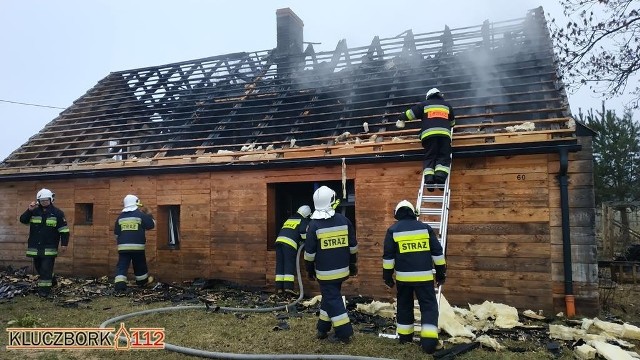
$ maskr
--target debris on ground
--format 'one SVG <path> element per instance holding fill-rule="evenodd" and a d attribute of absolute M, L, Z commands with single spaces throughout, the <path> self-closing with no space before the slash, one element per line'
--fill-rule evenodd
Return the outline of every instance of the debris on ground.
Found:
<path fill-rule="evenodd" d="M 439 327 L 442 332 L 440 337 L 459 354 L 474 347 L 460 345 L 473 344 L 497 351 L 525 352 L 529 350 L 515 345 L 525 341 L 545 350 L 554 356 L 560 356 L 564 348 L 571 351 L 580 359 L 593 359 L 597 354 L 607 359 L 627 359 L 621 355 L 640 358 L 638 354 L 630 350 L 635 345 L 627 340 L 640 340 L 640 328 L 629 323 L 604 321 L 597 318 L 591 319 L 573 320 L 565 319 L 561 313 L 553 317 L 544 316 L 541 312 L 526 310 L 519 314 L 516 308 L 503 304 L 487 301 L 479 305 L 469 305 L 469 309 L 454 307 L 442 295 L 440 303 Z M 367 304 L 359 304 L 356 308 L 358 312 L 375 316 L 392 321 L 396 308 L 398 303 L 372 301 Z M 393 324 L 379 327 L 383 330 L 380 336 L 393 338 L 395 331 Z M 414 315 L 416 322 L 416 330 L 419 331 L 420 317 L 419 307 L 415 304 Z M 452 356 L 452 352 L 444 352 L 442 356 Z"/>
<path fill-rule="evenodd" d="M 315 305 L 320 303 L 322 297 L 321 295 L 317 295 L 312 298 L 308 300 L 302 302 L 303 306 L 308 307 L 315 306 Z"/>
<path fill-rule="evenodd" d="M 598 356 L 608 359 L 640 359 L 633 346 L 640 345 L 640 328 L 613 317 L 574 320 L 566 319 L 560 314 L 549 316 L 528 309 L 520 313 L 513 307 L 488 301 L 478 305 L 471 305 L 467 308 L 453 307 L 441 296 L 439 326 L 446 348 L 439 352 L 442 359 L 450 358 L 478 347 L 482 347 L 498 351 L 524 352 L 534 350 L 521 345 L 525 343 L 537 349 L 543 349 L 555 357 L 568 350 L 578 359 L 592 359 Z M 144 287 L 130 286 L 125 293 L 115 293 L 111 279 L 105 276 L 98 278 L 81 278 L 57 276 L 57 283 L 48 299 L 60 307 L 89 308 L 92 301 L 97 297 L 112 296 L 128 297 L 134 303 L 170 302 L 176 305 L 205 305 L 208 311 L 219 311 L 222 307 L 259 308 L 287 305 L 286 311 L 275 313 L 273 331 L 289 330 L 288 318 L 318 313 L 321 299 L 319 295 L 296 304 L 291 304 L 298 298 L 290 294 L 276 294 L 217 279 L 196 279 L 179 283 L 168 283 L 158 282 Z M 397 303 L 380 302 L 368 297 L 357 296 L 344 299 L 351 320 L 357 332 L 386 335 L 393 338 L 396 332 L 395 316 Z M 36 295 L 38 291 L 36 275 L 31 274 L 29 267 L 19 268 L 0 268 L 0 303 L 13 301 L 17 297 Z M 416 305 L 414 311 L 418 330 L 420 325 L 420 312 Z M 241 321 L 251 315 L 237 311 L 234 315 Z"/>
<path fill-rule="evenodd" d="M 596 358 L 597 350 L 594 348 L 586 344 L 582 344 L 582 345 L 575 347 L 574 350 L 575 357 L 580 360 L 585 360 L 594 359 Z"/>
<path fill-rule="evenodd" d="M 455 345 L 450 348 L 440 350 L 436 351 L 433 355 L 434 359 L 441 360 L 451 360 L 458 356 L 471 351 L 479 347 L 480 345 L 477 341 L 469 344 L 463 344 Z"/>
<path fill-rule="evenodd" d="M 34 288 L 37 276 L 28 274 L 27 267 L 19 269 L 14 269 L 9 266 L 6 270 L 0 271 L 0 300 L 7 299 L 11 299 L 16 296 L 26 295 L 28 293 Z"/>
<path fill-rule="evenodd" d="M 453 338 L 464 338 L 475 339 L 475 334 L 470 330 L 463 325 L 463 323 L 457 320 L 455 311 L 448 302 L 444 296 L 442 296 L 440 302 L 439 327 L 447 333 Z M 453 343 L 464 342 L 469 342 L 465 340 L 460 341 L 454 339 Z"/>
<path fill-rule="evenodd" d="M 395 308 L 393 304 L 386 302 L 377 301 L 373 300 L 373 301 L 367 304 L 363 304 L 361 303 L 357 304 L 356 310 L 370 315 L 378 315 L 387 318 L 395 318 Z"/>
<path fill-rule="evenodd" d="M 192 305 L 205 304 L 209 310 L 216 311 L 222 306 L 235 307 L 269 307 L 285 305 L 295 300 L 289 295 L 277 295 L 218 279 L 196 279 L 179 283 L 165 283 L 159 282 L 143 287 L 138 287 L 132 283 L 125 292 L 116 293 L 110 278 L 106 276 L 98 278 L 84 278 L 68 277 L 56 275 L 57 285 L 52 288 L 52 293 L 48 298 L 58 305 L 65 307 L 84 307 L 95 298 L 105 296 L 129 297 L 133 302 L 147 304 L 159 302 L 169 302 L 182 305 Z M 29 267 L 18 268 L 6 267 L 0 269 L 0 302 L 9 301 L 13 298 L 19 296 L 35 295 L 38 291 L 37 282 L 38 276 L 30 273 Z M 299 305 L 302 311 L 303 306 Z"/>
<path fill-rule="evenodd" d="M 546 320 L 546 317 L 535 312 L 531 310 L 526 310 L 521 314 L 524 316 L 530 319 L 538 320 L 542 320 L 542 321 Z"/>

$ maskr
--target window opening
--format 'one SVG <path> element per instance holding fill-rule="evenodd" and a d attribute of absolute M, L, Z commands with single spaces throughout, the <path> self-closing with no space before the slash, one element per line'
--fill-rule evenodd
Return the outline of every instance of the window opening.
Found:
<path fill-rule="evenodd" d="M 93 203 L 76 203 L 75 206 L 75 220 L 74 225 L 93 225 Z"/>

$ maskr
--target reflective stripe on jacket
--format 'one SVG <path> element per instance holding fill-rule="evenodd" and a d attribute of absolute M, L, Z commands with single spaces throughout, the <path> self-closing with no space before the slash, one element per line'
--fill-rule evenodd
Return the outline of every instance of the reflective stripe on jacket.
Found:
<path fill-rule="evenodd" d="M 30 226 L 27 251 L 26 255 L 30 257 L 37 256 L 57 256 L 58 245 L 68 246 L 69 238 L 70 234 L 66 219 L 63 211 L 50 204 L 47 208 L 40 206 L 36 207 L 33 211 L 27 210 L 20 216 L 19 221 L 24 224 Z"/>
<path fill-rule="evenodd" d="M 306 236 L 307 226 L 309 222 L 309 219 L 303 218 L 300 214 L 296 213 L 289 218 L 285 221 L 275 242 L 287 244 L 297 250 L 298 244 L 305 240 Z"/>
<path fill-rule="evenodd" d="M 383 265 L 383 270 L 395 270 L 396 274 L 396 281 L 405 283 L 418 284 L 434 280 L 432 269 L 434 265 L 445 265 L 445 260 L 442 246 L 438 240 L 436 234 L 430 226 L 414 219 L 404 219 L 398 221 L 390 227 L 387 231 L 384 242 Z"/>
<path fill-rule="evenodd" d="M 305 245 L 304 260 L 310 262 L 314 262 L 317 280 L 327 282 L 342 281 L 349 277 L 349 264 L 356 264 L 358 248 L 356 238 L 355 230 L 350 220 L 340 213 L 335 213 L 335 215 L 328 219 L 312 219 L 309 224 Z"/>
<path fill-rule="evenodd" d="M 114 233 L 117 237 L 118 251 L 144 251 L 146 240 L 145 231 L 153 229 L 155 226 L 155 222 L 152 216 L 143 212 L 139 209 L 137 209 L 132 211 L 122 212 L 115 222 L 114 229 Z"/>
<path fill-rule="evenodd" d="M 424 101 L 414 106 L 406 111 L 400 116 L 400 120 L 409 120 L 422 119 L 421 126 L 421 131 L 419 136 L 420 140 L 432 136 L 446 136 L 451 137 L 451 129 L 455 124 L 455 119 L 454 110 L 448 102 L 439 98 L 435 97 Z"/>

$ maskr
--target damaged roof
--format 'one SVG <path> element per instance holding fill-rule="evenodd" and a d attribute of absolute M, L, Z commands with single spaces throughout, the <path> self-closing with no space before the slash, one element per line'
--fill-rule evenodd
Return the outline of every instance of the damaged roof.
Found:
<path fill-rule="evenodd" d="M 391 38 L 375 37 L 368 46 L 350 47 L 342 39 L 332 51 L 317 51 L 311 43 L 303 47 L 301 20 L 287 8 L 278 10 L 278 47 L 270 50 L 236 53 L 163 65 L 110 73 L 4 160 L 0 165 L 0 174 L 38 171 L 42 169 L 67 171 L 103 168 L 173 165 L 187 163 L 275 162 L 280 159 L 307 158 L 418 151 L 420 147 L 417 137 L 418 121 L 409 122 L 404 130 L 393 126 L 399 114 L 423 98 L 428 88 L 439 87 L 456 111 L 457 123 L 454 134 L 454 151 L 466 146 L 575 141 L 575 123 L 570 116 L 566 94 L 557 73 L 552 46 L 542 7 L 529 11 L 524 18 L 432 32 L 415 34 L 410 30 Z M 281 18 L 289 18 L 290 23 L 280 22 Z"/>

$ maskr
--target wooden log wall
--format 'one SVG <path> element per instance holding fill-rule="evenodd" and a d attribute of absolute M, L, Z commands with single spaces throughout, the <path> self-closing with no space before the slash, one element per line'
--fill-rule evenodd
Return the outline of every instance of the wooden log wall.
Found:
<path fill-rule="evenodd" d="M 260 171 L 245 171 L 68 180 L 47 183 L 19 182 L 0 184 L 0 214 L 4 220 L 0 226 L 0 265 L 26 266 L 31 262 L 24 256 L 28 227 L 18 223 L 18 218 L 41 187 L 46 186 L 56 193 L 56 205 L 65 211 L 71 230 L 71 244 L 68 252 L 57 259 L 55 272 L 91 276 L 113 276 L 117 257 L 112 225 L 122 208 L 122 198 L 129 193 L 135 193 L 156 216 L 160 206 L 180 205 L 180 249 L 170 249 L 159 238 L 157 230 L 148 232 L 147 256 L 151 272 L 163 281 L 190 280 L 199 277 L 222 279 L 262 288 L 273 287 L 275 252 L 266 248 L 270 230 L 279 226 L 273 224 L 274 198 L 269 183 L 341 180 L 342 169 L 338 161 L 336 166 Z M 520 156 L 454 160 L 447 260 L 449 268 L 445 296 L 454 304 L 480 303 L 486 300 L 506 303 L 526 310 L 563 311 L 562 243 L 558 184 L 555 177 L 559 167 L 557 155 L 524 155 Z M 360 249 L 359 258 L 360 275 L 344 284 L 345 293 L 368 295 L 388 300 L 395 296 L 395 290 L 387 291 L 382 282 L 382 244 L 387 227 L 394 222 L 393 211 L 397 202 L 403 199 L 415 202 L 420 179 L 420 162 L 351 165 L 347 162 L 346 177 L 355 181 L 357 235 Z M 590 161 L 586 150 L 570 156 L 571 227 L 576 301 L 579 313 L 590 314 L 597 306 L 597 281 Z M 81 225 L 75 214 L 76 204 L 93 203 L 93 224 Z M 303 276 L 306 289 L 317 293 L 318 287 Z"/>
<path fill-rule="evenodd" d="M 452 197 L 447 255 L 449 267 L 448 283 L 458 291 L 447 295 L 450 301 L 457 304 L 478 303 L 488 300 L 509 304 L 517 307 L 550 310 L 552 306 L 552 292 L 550 280 L 550 242 L 548 196 L 549 191 L 546 155 L 535 155 L 458 160 L 453 163 Z"/>

